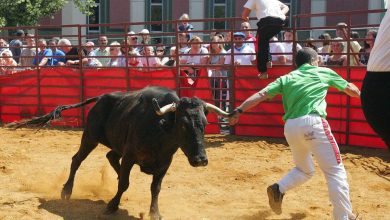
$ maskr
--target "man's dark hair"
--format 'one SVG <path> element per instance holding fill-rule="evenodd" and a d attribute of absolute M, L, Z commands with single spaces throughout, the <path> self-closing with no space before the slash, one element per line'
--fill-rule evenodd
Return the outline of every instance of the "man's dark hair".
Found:
<path fill-rule="evenodd" d="M 316 51 L 314 49 L 307 47 L 303 47 L 302 49 L 297 52 L 295 63 L 298 68 L 302 65 L 307 63 L 310 64 L 311 64 L 311 62 L 317 59 L 318 59 L 318 55 Z"/>

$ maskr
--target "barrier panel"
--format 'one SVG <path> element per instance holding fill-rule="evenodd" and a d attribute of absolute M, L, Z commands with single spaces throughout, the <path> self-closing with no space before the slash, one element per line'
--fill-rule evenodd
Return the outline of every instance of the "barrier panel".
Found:
<path fill-rule="evenodd" d="M 0 77 L 0 120 L 5 123 L 32 117 L 52 111 L 56 106 L 61 105 L 77 103 L 88 98 L 115 91 L 121 91 L 134 90 L 142 89 L 147 86 L 163 86 L 175 90 L 177 86 L 175 74 L 174 70 L 168 69 L 145 72 L 134 70 L 127 70 L 123 68 L 97 69 L 84 69 L 82 73 L 79 69 L 65 68 L 45 68 L 38 70 L 27 70 L 13 75 L 3 76 Z M 196 96 L 208 102 L 213 103 L 210 88 L 205 69 L 200 69 L 200 74 L 194 85 L 184 84 L 181 96 Z M 89 109 L 94 105 L 88 105 L 83 108 L 72 109 L 62 112 L 63 120 L 53 121 L 52 124 L 56 126 L 68 126 L 79 127 L 83 125 L 83 121 L 87 116 Z M 218 122 L 218 118 L 213 114 L 209 114 L 207 118 L 210 124 L 206 128 L 206 133 L 213 134 L 220 133 Z M 189 78 L 181 78 L 183 84 Z"/>
<path fill-rule="evenodd" d="M 158 70 L 150 72 L 142 72 L 134 70 L 128 71 L 122 68 L 108 69 L 89 69 L 81 71 L 77 69 L 63 68 L 44 68 L 39 70 L 29 70 L 12 75 L 0 77 L 0 118 L 2 122 L 10 122 L 43 114 L 52 110 L 59 105 L 77 103 L 87 98 L 114 91 L 123 91 L 140 89 L 149 85 L 157 85 L 179 90 L 178 94 L 189 97 L 196 96 L 208 102 L 213 103 L 209 80 L 206 69 L 200 69 L 195 81 L 182 72 L 178 81 L 174 70 Z M 331 125 L 332 131 L 339 144 L 380 148 L 387 147 L 366 122 L 361 107 L 360 99 L 352 98 L 334 89 L 330 89 L 326 100 L 328 104 L 327 110 L 328 114 L 327 119 Z M 281 96 L 276 96 L 273 100 L 264 102 L 242 115 L 239 122 L 235 127 L 235 135 L 274 137 L 283 137 L 283 124 L 282 117 L 284 113 L 282 104 Z M 234 79 L 233 86 L 235 106 L 240 104 L 253 93 L 260 90 L 273 80 L 291 71 L 292 67 L 275 67 L 269 70 L 270 79 L 264 80 L 257 80 L 257 70 L 253 67 L 238 67 L 234 69 L 232 78 Z M 94 105 L 89 105 L 84 108 L 73 109 L 63 112 L 63 121 L 55 121 L 54 125 L 82 127 L 88 111 Z M 365 68 L 351 68 L 349 74 L 346 68 L 333 68 L 342 77 L 347 78 L 360 87 L 365 74 Z M 208 114 L 209 124 L 206 128 L 206 133 L 210 134 L 219 133 L 218 117 L 213 114 Z"/>
<path fill-rule="evenodd" d="M 327 108 L 327 119 L 332 129 L 332 131 L 338 143 L 351 145 L 378 148 L 387 148 L 384 143 L 371 128 L 366 121 L 361 108 L 360 98 L 350 98 L 343 93 L 331 88 L 328 93 L 326 100 L 328 105 Z M 284 137 L 283 132 L 283 124 L 282 117 L 284 113 L 281 98 L 280 96 L 275 96 L 273 100 L 264 102 L 242 115 L 239 122 L 235 127 L 235 135 L 275 137 Z M 233 84 L 235 106 L 240 105 L 244 100 L 257 91 L 259 91 L 278 77 L 288 73 L 293 69 L 290 67 L 276 67 L 269 69 L 269 74 L 270 78 L 267 80 L 257 80 L 257 70 L 253 67 L 237 67 L 234 72 L 234 77 L 235 81 Z M 366 70 L 362 68 L 351 68 L 349 75 L 346 68 L 332 68 L 342 77 L 348 79 L 360 88 L 365 75 Z"/>

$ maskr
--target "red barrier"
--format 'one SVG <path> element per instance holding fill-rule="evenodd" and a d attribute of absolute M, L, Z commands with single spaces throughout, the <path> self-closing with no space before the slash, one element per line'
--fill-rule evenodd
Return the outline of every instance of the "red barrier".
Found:
<path fill-rule="evenodd" d="M 63 68 L 45 68 L 38 70 L 28 70 L 12 75 L 0 77 L 0 118 L 2 122 L 10 122 L 43 114 L 51 111 L 58 105 L 77 103 L 84 99 L 115 91 L 137 90 L 149 86 L 164 86 L 173 89 L 177 87 L 175 71 L 168 69 L 147 72 L 143 72 L 135 70 L 127 70 L 122 68 L 100 69 L 89 69 L 81 71 L 77 69 Z M 83 114 L 86 119 L 89 109 L 94 105 L 88 105 L 84 108 L 72 109 L 62 113 L 63 120 L 52 122 L 53 125 L 68 126 L 73 126 L 77 127 L 82 126 Z M 192 92 L 186 94 L 190 97 L 195 96 L 209 102 L 212 98 L 208 81 L 205 74 L 205 70 L 200 71 L 201 76 L 193 86 L 185 88 Z M 213 114 L 208 114 L 208 120 L 211 124 L 206 127 L 206 133 L 219 133 L 218 118 Z"/>
<path fill-rule="evenodd" d="M 327 119 L 332 129 L 332 131 L 338 143 L 343 144 L 380 148 L 386 148 L 384 142 L 378 137 L 365 120 L 361 107 L 360 99 L 354 98 L 349 98 L 344 94 L 334 89 L 330 89 L 326 100 L 328 104 L 327 111 Z M 276 137 L 283 137 L 283 124 L 282 117 L 284 112 L 280 97 L 278 96 L 271 101 L 267 101 L 255 107 L 245 114 L 240 117 L 239 123 L 235 126 L 236 134 L 240 135 Z M 257 69 L 250 67 L 240 67 L 235 70 L 234 95 L 235 93 L 236 107 L 255 92 L 260 90 L 278 77 L 291 71 L 291 67 L 278 67 L 270 69 L 269 73 L 270 79 L 266 80 L 257 80 Z M 366 70 L 362 68 L 352 68 L 349 76 L 346 68 L 335 68 L 334 70 L 342 77 L 351 81 L 360 87 L 365 75 Z"/>
<path fill-rule="evenodd" d="M 35 70 L 24 71 L 10 76 L 0 76 L 0 118 L 2 122 L 10 122 L 39 115 L 50 111 L 58 105 L 76 103 L 86 98 L 114 91 L 123 91 L 140 89 L 149 85 L 159 85 L 174 89 L 179 88 L 179 95 L 189 97 L 196 96 L 208 102 L 213 103 L 209 81 L 205 69 L 200 69 L 198 79 L 193 82 L 182 73 L 177 85 L 175 70 L 161 70 L 149 72 L 143 72 L 121 69 L 93 69 L 81 71 L 76 69 L 62 68 L 44 68 L 39 71 Z M 327 110 L 328 114 L 327 119 L 330 124 L 335 137 L 340 144 L 382 148 L 387 147 L 366 122 L 361 107 L 360 100 L 355 98 L 349 98 L 344 94 L 331 88 L 327 97 L 328 106 Z M 242 116 L 239 123 L 235 128 L 237 135 L 264 136 L 273 137 L 283 137 L 283 108 L 280 95 L 270 101 L 264 102 Z M 291 67 L 274 67 L 269 71 L 270 79 L 266 80 L 257 80 L 257 69 L 250 67 L 238 67 L 233 72 L 235 80 L 233 84 L 235 107 L 255 92 L 260 90 L 276 78 L 291 71 Z M 54 123 L 58 125 L 75 126 L 82 126 L 82 111 L 86 115 L 92 104 L 83 109 L 72 109 L 63 113 L 64 120 Z M 338 68 L 334 71 L 360 86 L 365 74 L 365 70 L 361 68 L 352 68 L 350 74 L 343 68 Z M 206 133 L 219 133 L 218 118 L 213 114 L 209 114 L 207 119 L 210 123 L 206 128 Z"/>

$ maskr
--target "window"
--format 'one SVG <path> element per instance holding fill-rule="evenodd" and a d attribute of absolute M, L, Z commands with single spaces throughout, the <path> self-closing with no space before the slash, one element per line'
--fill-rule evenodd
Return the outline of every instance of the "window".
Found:
<path fill-rule="evenodd" d="M 99 24 L 100 22 L 100 0 L 95 0 L 95 5 L 97 6 L 93 8 L 93 12 L 91 16 L 90 14 L 88 17 L 88 24 Z M 89 32 L 98 32 L 100 31 L 100 27 L 98 26 L 89 26 L 88 29 Z"/>
<path fill-rule="evenodd" d="M 150 21 L 162 21 L 163 19 L 163 1 L 161 0 L 151 0 L 150 9 Z M 152 24 L 151 27 L 151 31 L 156 32 L 162 32 L 163 30 L 163 28 L 161 24 Z"/>
<path fill-rule="evenodd" d="M 227 17 L 227 4 L 226 0 L 213 0 L 213 18 L 223 18 Z M 212 29 L 226 29 L 226 22 L 224 21 L 223 21 L 214 22 Z"/>

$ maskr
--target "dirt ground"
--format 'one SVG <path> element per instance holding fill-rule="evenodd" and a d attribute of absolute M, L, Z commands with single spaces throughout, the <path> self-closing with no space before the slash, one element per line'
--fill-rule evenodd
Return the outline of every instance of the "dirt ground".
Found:
<path fill-rule="evenodd" d="M 293 166 L 290 151 L 283 139 L 276 139 L 214 135 L 206 137 L 207 152 L 209 160 L 209 166 L 195 169 L 189 165 L 183 153 L 179 150 L 174 157 L 173 162 L 163 182 L 159 200 L 160 210 L 165 219 L 217 220 L 234 219 L 242 220 L 281 219 L 331 219 L 331 209 L 324 177 L 317 166 L 316 174 L 309 182 L 287 193 L 284 199 L 282 216 L 273 214 L 268 206 L 266 187 L 276 181 Z M 145 213 L 145 220 L 149 209 L 151 176 L 141 173 L 137 165 L 133 169 L 130 178 L 130 187 L 123 195 L 119 209 L 116 214 L 108 216 L 102 214 L 107 203 L 116 192 L 117 184 L 116 176 L 105 157 L 108 149 L 100 144 L 84 162 L 77 173 L 71 201 L 60 200 L 60 191 L 67 178 L 72 157 L 78 148 L 82 132 L 78 130 L 63 130 L 45 129 L 39 131 L 24 129 L 14 131 L 0 128 L 0 219 L 139 219 L 140 213 Z M 360 213 L 361 219 L 368 220 L 390 219 L 390 153 L 386 150 L 378 150 L 363 148 L 341 147 L 342 154 L 348 175 L 354 209 Z"/>

